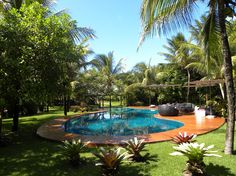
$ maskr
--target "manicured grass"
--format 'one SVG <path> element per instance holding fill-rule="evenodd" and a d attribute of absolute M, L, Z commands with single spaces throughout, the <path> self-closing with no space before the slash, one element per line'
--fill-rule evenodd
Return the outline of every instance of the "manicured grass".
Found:
<path fill-rule="evenodd" d="M 120 101 L 112 101 L 112 106 L 115 107 L 121 106 L 120 103 Z M 105 107 L 109 107 L 109 101 L 104 101 L 104 105 Z"/>
<path fill-rule="evenodd" d="M 86 152 L 82 153 L 82 158 L 86 161 L 83 165 L 77 168 L 71 167 L 63 158 L 60 154 L 60 142 L 55 142 L 40 138 L 36 134 L 36 130 L 41 124 L 50 119 L 63 115 L 62 111 L 50 111 L 50 113 L 27 117 L 20 118 L 20 129 L 18 134 L 15 138 L 14 144 L 0 149 L 0 175 L 15 176 L 68 176 L 92 176 L 101 175 L 100 168 L 95 166 L 96 159 L 90 152 L 96 149 L 91 148 Z M 161 143 L 150 144 L 147 146 L 148 152 L 152 155 L 156 155 L 156 161 L 150 161 L 150 163 L 126 163 L 121 166 L 121 176 L 145 176 L 149 175 L 154 176 L 180 176 L 185 165 L 186 158 L 181 156 L 172 156 L 168 155 L 173 151 L 172 146 L 174 145 L 169 142 L 163 142 Z M 225 156 L 222 151 L 224 147 L 225 131 L 225 125 L 221 128 L 208 134 L 200 136 L 196 139 L 200 142 L 204 142 L 208 145 L 215 144 L 215 149 L 219 151 L 218 154 L 222 154 L 223 158 L 206 158 L 205 161 L 207 168 L 208 175 L 215 176 L 231 176 L 236 175 L 236 169 L 235 165 L 236 161 L 236 156 Z M 4 122 L 4 127 L 10 129 L 11 121 L 6 119 Z"/>

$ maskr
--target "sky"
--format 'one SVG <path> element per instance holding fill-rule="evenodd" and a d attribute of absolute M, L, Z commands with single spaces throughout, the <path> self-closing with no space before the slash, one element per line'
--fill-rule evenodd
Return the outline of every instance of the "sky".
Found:
<path fill-rule="evenodd" d="M 69 0 L 58 0 L 55 7 L 57 11 L 64 9 L 66 9 L 73 19 L 76 20 L 79 27 L 88 27 L 94 30 L 97 38 L 88 42 L 91 49 L 97 54 L 108 54 L 108 52 L 113 51 L 116 62 L 120 59 L 122 59 L 126 70 L 131 70 L 136 63 L 142 62 L 149 63 L 151 60 L 151 65 L 155 65 L 159 63 L 166 63 L 165 59 L 158 53 L 166 51 L 162 46 L 167 44 L 167 38 L 170 38 L 178 32 L 182 32 L 189 38 L 189 34 L 187 29 L 180 29 L 176 31 L 168 36 L 155 36 L 152 38 L 148 38 L 141 46 L 137 52 L 137 48 L 142 30 L 140 16 L 140 9 L 142 0 Z M 199 4 L 195 16 L 197 20 L 207 9 L 206 5 L 202 4 Z"/>

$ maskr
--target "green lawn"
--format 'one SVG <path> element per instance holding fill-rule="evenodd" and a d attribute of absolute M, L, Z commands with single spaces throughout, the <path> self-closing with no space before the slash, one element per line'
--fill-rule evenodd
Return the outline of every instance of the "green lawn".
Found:
<path fill-rule="evenodd" d="M 0 175 L 5 176 L 62 176 L 92 176 L 101 175 L 100 168 L 95 166 L 95 158 L 90 153 L 90 151 L 95 149 L 87 149 L 89 150 L 81 155 L 85 161 L 84 165 L 77 168 L 72 168 L 60 155 L 60 143 L 46 140 L 39 137 L 35 134 L 38 127 L 44 122 L 48 120 L 62 115 L 62 111 L 52 111 L 48 114 L 45 114 L 34 116 L 20 118 L 20 130 L 18 134 L 15 138 L 15 143 L 7 147 L 0 148 Z M 181 156 L 170 156 L 169 153 L 173 151 L 172 146 L 174 145 L 169 142 L 161 142 L 163 143 L 150 144 L 147 148 L 149 153 L 156 156 L 156 161 L 152 161 L 149 163 L 126 163 L 121 166 L 121 176 L 139 176 L 143 175 L 162 176 L 180 176 L 185 164 L 186 158 Z M 209 134 L 200 136 L 197 138 L 199 142 L 204 142 L 208 145 L 215 144 L 215 149 L 219 151 L 218 153 L 222 155 L 222 158 L 206 158 L 205 162 L 207 165 L 207 171 L 210 176 L 236 176 L 236 156 L 225 156 L 222 151 L 224 146 L 225 132 L 225 125 L 223 127 Z M 5 119 L 4 124 L 4 128 L 10 128 L 11 121 Z"/>
<path fill-rule="evenodd" d="M 120 101 L 112 101 L 112 105 L 113 107 L 117 107 L 121 106 L 120 103 Z M 104 101 L 104 105 L 105 107 L 109 107 L 109 101 Z"/>

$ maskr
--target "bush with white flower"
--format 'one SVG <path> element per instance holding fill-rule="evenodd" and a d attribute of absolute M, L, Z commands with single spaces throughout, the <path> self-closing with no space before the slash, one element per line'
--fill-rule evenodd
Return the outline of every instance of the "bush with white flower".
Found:
<path fill-rule="evenodd" d="M 180 155 L 185 156 L 189 159 L 188 160 L 186 164 L 186 168 L 184 171 L 184 175 L 205 175 L 205 167 L 204 160 L 203 162 L 204 157 L 222 157 L 219 155 L 214 153 L 218 152 L 209 150 L 211 149 L 215 146 L 213 145 L 207 146 L 206 147 L 204 143 L 199 144 L 197 143 L 183 143 L 177 146 L 173 146 L 173 147 L 176 151 L 172 153 L 169 154 L 173 156 L 178 156 Z"/>

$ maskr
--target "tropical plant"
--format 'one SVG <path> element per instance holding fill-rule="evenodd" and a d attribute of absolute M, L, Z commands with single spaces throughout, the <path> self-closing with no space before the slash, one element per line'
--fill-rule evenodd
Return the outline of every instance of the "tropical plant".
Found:
<path fill-rule="evenodd" d="M 188 135 L 187 132 L 181 133 L 180 131 L 179 134 L 172 138 L 172 142 L 176 144 L 188 143 L 192 143 L 196 141 L 192 139 L 196 138 L 197 135 L 195 134 Z"/>
<path fill-rule="evenodd" d="M 235 10 L 235 1 L 231 1 L 219 0 L 213 1 L 207 0 L 209 8 L 207 23 L 206 21 L 205 26 L 205 30 L 204 28 L 205 36 L 204 44 L 206 50 L 210 52 L 214 52 L 214 46 L 218 45 L 220 44 L 224 62 L 224 75 L 226 86 L 227 97 L 228 105 L 228 116 L 226 133 L 225 150 L 225 154 L 232 154 L 234 146 L 234 138 L 235 116 L 235 96 L 233 79 L 232 70 L 232 63 L 230 50 L 226 28 L 226 18 L 231 17 L 235 15 L 234 8 Z M 156 0 L 143 0 L 141 11 L 141 19 L 143 23 L 143 33 L 142 37 L 140 41 L 143 42 L 146 36 L 153 36 L 159 32 L 159 34 L 164 34 L 178 28 L 188 26 L 192 22 L 193 18 L 193 10 L 198 2 L 203 2 L 200 0 L 197 1 L 193 0 L 189 1 L 183 0 L 174 1 Z M 217 34 L 221 40 L 220 43 L 215 38 L 210 36 L 217 36 L 214 34 Z"/>
<path fill-rule="evenodd" d="M 168 52 L 166 53 L 159 53 L 164 56 L 166 60 L 172 63 L 176 63 L 177 64 L 183 68 L 186 69 L 187 73 L 188 81 L 187 102 L 189 101 L 189 90 L 190 92 L 189 84 L 191 77 L 190 72 L 188 68 L 185 66 L 192 62 L 192 58 L 190 56 L 190 49 L 186 47 L 182 47 L 184 43 L 188 42 L 187 41 L 182 33 L 178 33 L 178 34 L 170 39 L 168 39 L 168 45 L 165 45 L 164 48 L 166 48 Z"/>
<path fill-rule="evenodd" d="M 121 164 L 124 160 L 128 159 L 132 156 L 127 153 L 128 152 L 123 152 L 122 154 L 121 149 L 123 148 L 110 148 L 104 149 L 106 148 L 101 147 L 99 151 L 101 152 L 97 153 L 93 153 L 99 160 L 99 162 L 95 164 L 97 165 L 95 166 L 99 166 L 102 168 L 102 172 L 104 176 L 114 176 L 118 174 L 119 173 L 119 169 Z"/>
<path fill-rule="evenodd" d="M 126 145 L 124 147 L 128 152 L 128 153 L 133 156 L 131 156 L 132 160 L 138 162 L 143 162 L 147 160 L 149 156 L 149 153 L 147 153 L 143 156 L 142 157 L 141 152 L 148 151 L 144 149 L 146 148 L 145 147 L 146 143 L 144 143 L 144 139 L 139 139 L 136 137 L 133 138 L 135 139 L 131 139 L 125 142 Z"/>
<path fill-rule="evenodd" d="M 109 52 L 108 55 L 100 54 L 95 56 L 95 59 L 92 60 L 91 63 L 103 76 L 105 80 L 105 85 L 103 85 L 106 91 L 109 96 L 110 108 L 111 106 L 111 99 L 113 88 L 114 88 L 115 76 L 123 70 L 122 59 L 119 60 L 117 64 L 115 64 L 115 60 L 114 57 L 113 52 Z"/>
<path fill-rule="evenodd" d="M 89 143 L 90 142 L 84 143 L 80 140 L 82 139 L 73 139 L 71 142 L 66 140 L 67 141 L 63 141 L 63 146 L 61 146 L 62 151 L 62 155 L 69 161 L 72 166 L 77 166 L 81 163 L 81 159 L 80 154 Z"/>
<path fill-rule="evenodd" d="M 132 69 L 132 73 L 135 75 L 138 82 L 141 83 L 145 77 L 144 73 L 146 73 L 144 72 L 148 69 L 148 65 L 144 62 L 140 62 L 136 64 Z"/>
<path fill-rule="evenodd" d="M 209 157 L 213 156 L 218 157 L 222 157 L 219 155 L 213 153 L 218 152 L 216 151 L 209 151 L 215 146 L 213 145 L 207 147 L 206 148 L 204 143 L 199 144 L 197 143 L 183 143 L 177 146 L 173 146 L 173 147 L 176 151 L 172 153 L 170 153 L 170 155 L 175 156 L 185 156 L 189 159 L 188 160 L 186 164 L 186 167 L 183 173 L 185 176 L 196 175 L 202 176 L 206 175 L 205 166 L 204 160 L 203 162 L 204 157 Z"/>

